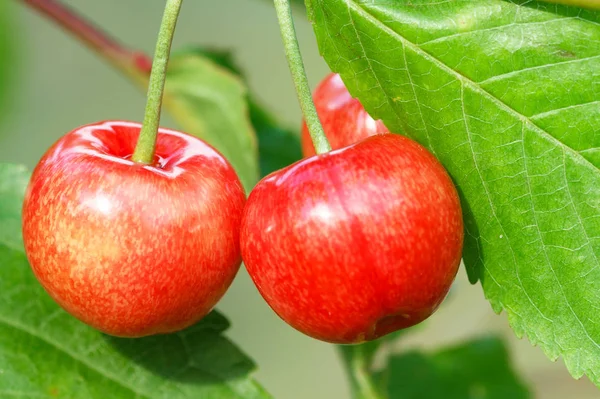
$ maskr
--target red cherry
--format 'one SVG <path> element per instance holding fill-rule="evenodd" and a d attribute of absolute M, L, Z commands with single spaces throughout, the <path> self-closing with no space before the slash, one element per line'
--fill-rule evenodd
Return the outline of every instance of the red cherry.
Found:
<path fill-rule="evenodd" d="M 34 273 L 49 295 L 72 315 L 101 331 L 116 336 L 137 337 L 180 330 L 196 322 L 208 313 L 229 287 L 240 266 L 239 231 L 245 199 L 244 190 L 234 170 L 222 155 L 201 140 L 177 131 L 160 128 L 156 148 L 156 163 L 152 165 L 137 164 L 130 160 L 140 131 L 140 124 L 118 121 L 111 121 L 80 127 L 65 135 L 44 155 L 32 175 L 23 206 L 23 235 L 26 253 Z"/>
<path fill-rule="evenodd" d="M 373 135 L 390 133 L 381 120 L 374 120 L 366 111 L 358 99 L 353 98 L 348 91 L 339 74 L 330 73 L 319 84 L 313 93 L 313 99 L 326 136 L 330 143 L 332 149 L 338 149 L 354 143 Z M 301 137 L 302 151 L 305 157 L 316 155 L 306 123 L 303 120 Z"/>
<path fill-rule="evenodd" d="M 399 135 L 387 134 L 371 137 L 345 148 L 305 159 L 265 177 L 250 194 L 244 213 L 241 230 L 242 257 L 249 273 L 265 300 L 280 317 L 299 331 L 323 341 L 346 344 L 372 340 L 394 331 L 414 325 L 429 317 L 444 299 L 456 275 L 461 257 L 463 238 L 463 223 L 459 198 L 451 179 L 436 158 L 418 143 Z"/>

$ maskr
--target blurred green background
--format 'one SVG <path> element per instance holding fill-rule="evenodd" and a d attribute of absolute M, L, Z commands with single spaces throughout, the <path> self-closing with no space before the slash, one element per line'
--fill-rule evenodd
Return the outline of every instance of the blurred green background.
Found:
<path fill-rule="evenodd" d="M 124 77 L 55 26 L 23 6 L 9 0 L 0 0 L 7 2 L 16 18 L 11 18 L 14 26 L 13 37 L 20 47 L 14 60 L 16 67 L 10 97 L 4 104 L 0 120 L 0 161 L 20 163 L 33 167 L 44 151 L 63 134 L 80 125 L 106 119 L 142 120 L 145 96 Z M 245 272 L 241 270 L 234 284 L 218 307 L 233 323 L 228 335 L 259 364 L 257 377 L 277 399 L 349 399 L 349 392 L 335 348 L 302 335 L 281 322 L 261 299 Z M 274 11 L 267 0 L 188 1 L 184 4 L 174 43 L 174 50 L 191 45 L 209 46 L 232 50 L 239 64 L 245 69 L 251 90 L 285 124 L 298 129 L 300 114 L 281 44 Z M 573 381 L 561 361 L 553 363 L 525 340 L 518 340 L 509 328 L 505 316 L 494 315 L 479 286 L 470 286 L 462 269 L 450 297 L 424 328 L 402 341 L 398 350 L 410 347 L 432 348 L 489 332 L 496 332 L 506 337 L 518 370 L 534 389 L 535 397 L 544 399 L 599 398 L 600 392 L 586 379 Z M 160 0 L 72 0 L 66 2 L 130 46 L 152 53 L 164 2 Z M 319 55 L 310 25 L 298 9 L 297 28 L 310 81 L 313 87 L 329 70 Z M 177 127 L 167 116 L 161 125 Z"/>

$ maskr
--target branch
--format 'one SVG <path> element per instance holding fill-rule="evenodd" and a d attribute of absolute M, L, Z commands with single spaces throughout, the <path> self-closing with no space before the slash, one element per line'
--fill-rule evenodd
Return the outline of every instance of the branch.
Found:
<path fill-rule="evenodd" d="M 20 0 L 22 2 L 57 24 L 89 48 L 115 67 L 130 76 L 139 84 L 146 88 L 153 60 L 142 52 L 129 49 L 97 27 L 57 0 Z"/>

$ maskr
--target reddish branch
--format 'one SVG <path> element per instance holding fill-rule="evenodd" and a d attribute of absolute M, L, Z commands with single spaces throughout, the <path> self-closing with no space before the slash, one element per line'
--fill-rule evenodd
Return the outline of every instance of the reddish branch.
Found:
<path fill-rule="evenodd" d="M 138 79 L 142 79 L 146 81 L 151 69 L 152 62 L 151 58 L 139 51 L 129 49 L 88 21 L 71 9 L 57 0 L 20 0 L 24 3 L 56 23 L 69 33 L 73 35 L 83 43 L 118 68 Z"/>

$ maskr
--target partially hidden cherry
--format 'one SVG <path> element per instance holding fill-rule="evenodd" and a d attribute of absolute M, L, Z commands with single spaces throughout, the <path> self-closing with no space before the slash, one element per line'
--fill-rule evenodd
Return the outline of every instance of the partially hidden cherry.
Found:
<path fill-rule="evenodd" d="M 159 129 L 156 148 L 156 162 L 151 166 L 130 161 L 140 130 L 140 124 L 121 121 L 108 121 L 81 127 L 69 132 L 47 151 L 33 172 L 23 205 L 23 235 L 26 253 L 34 274 L 51 297 L 76 318 L 107 334 L 125 337 L 137 337 L 180 330 L 194 324 L 209 312 L 229 287 L 240 266 L 239 230 L 246 195 L 233 168 L 223 156 L 203 141 L 183 133 L 166 129 Z"/>
<path fill-rule="evenodd" d="M 305 159 L 265 177 L 251 192 L 244 213 L 241 230 L 241 248 L 244 264 L 264 299 L 281 318 L 296 329 L 312 337 L 332 343 L 349 344 L 372 340 L 394 331 L 414 325 L 428 318 L 442 302 L 455 278 L 461 257 L 463 241 L 463 222 L 459 198 L 450 177 L 436 158 L 418 143 L 400 135 L 385 134 L 373 136 L 345 148 Z"/>
<path fill-rule="evenodd" d="M 373 135 L 389 133 L 389 131 L 382 121 L 373 119 L 367 112 L 358 99 L 351 97 L 339 74 L 330 73 L 320 82 L 313 92 L 313 98 L 319 118 L 332 149 L 338 149 L 354 143 Z M 301 141 L 303 156 L 308 157 L 316 154 L 306 123 L 303 120 L 301 130 Z"/>

